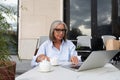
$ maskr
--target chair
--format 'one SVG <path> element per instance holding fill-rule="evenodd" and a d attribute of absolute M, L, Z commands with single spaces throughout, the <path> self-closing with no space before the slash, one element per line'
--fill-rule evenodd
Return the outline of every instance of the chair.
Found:
<path fill-rule="evenodd" d="M 88 57 L 91 52 L 91 41 L 92 37 L 90 36 L 78 36 L 77 39 L 77 49 L 76 49 L 78 53 L 78 55 L 81 55 L 81 60 L 83 61 Z"/>
<path fill-rule="evenodd" d="M 105 49 L 106 45 L 106 41 L 110 39 L 116 39 L 116 37 L 111 35 L 102 35 L 101 37 L 103 41 L 103 49 Z"/>
<path fill-rule="evenodd" d="M 103 41 L 103 49 L 110 50 L 114 50 L 118 49 L 114 47 L 116 46 L 112 46 L 115 44 L 113 43 L 116 43 L 115 39 L 116 41 L 116 37 L 112 35 L 102 35 L 101 37 Z M 116 62 L 117 62 L 116 57 L 117 56 L 113 57 L 113 59 L 112 60 Z"/>
<path fill-rule="evenodd" d="M 49 37 L 47 36 L 39 36 L 41 37 L 37 40 L 36 49 L 34 55 L 36 55 L 39 48 L 41 44 L 45 41 L 49 39 Z"/>
<path fill-rule="evenodd" d="M 91 47 L 91 41 L 92 37 L 90 36 L 78 36 L 77 39 L 77 46 L 84 46 L 92 48 Z"/>

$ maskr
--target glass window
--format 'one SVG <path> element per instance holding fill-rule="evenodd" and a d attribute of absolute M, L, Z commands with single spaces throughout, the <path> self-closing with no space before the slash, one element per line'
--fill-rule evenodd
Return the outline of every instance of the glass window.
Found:
<path fill-rule="evenodd" d="M 79 35 L 91 35 L 91 0 L 70 0 L 70 29 L 69 38 L 72 39 L 77 39 L 75 38 Z"/>
<path fill-rule="evenodd" d="M 98 31 L 97 31 L 99 36 L 105 34 L 112 34 L 112 30 L 111 21 L 111 12 L 112 8 L 111 4 L 111 0 L 97 0 L 97 16 L 98 14 L 97 18 L 98 16 L 97 20 L 98 18 L 97 23 L 98 27 L 97 25 L 98 29 L 97 27 Z"/>
<path fill-rule="evenodd" d="M 120 27 L 120 0 L 118 0 L 118 23 Z"/>
<path fill-rule="evenodd" d="M 7 12 L 11 15 L 5 14 L 7 13 L 2 13 L 2 14 L 6 19 L 7 23 L 9 23 L 11 27 L 10 30 L 9 28 L 10 34 L 9 35 L 11 36 L 13 40 L 12 45 L 10 42 L 9 47 L 12 55 L 13 54 L 17 54 L 18 50 L 17 52 L 18 46 L 18 39 L 17 28 L 18 30 L 17 23 L 17 19 L 18 9 L 17 11 L 18 7 L 18 0 L 1 0 L 0 2 L 0 6 L 1 5 L 7 8 L 7 10 L 8 8 L 10 12 Z"/>
<path fill-rule="evenodd" d="M 120 19 L 120 0 L 118 0 L 118 15 Z"/>

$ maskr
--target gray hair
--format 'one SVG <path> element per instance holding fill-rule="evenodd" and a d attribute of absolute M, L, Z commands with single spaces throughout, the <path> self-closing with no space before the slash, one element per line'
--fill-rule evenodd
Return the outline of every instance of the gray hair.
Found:
<path fill-rule="evenodd" d="M 67 26 L 63 21 L 59 20 L 55 20 L 51 25 L 49 33 L 49 37 L 51 41 L 54 41 L 55 39 L 54 34 L 54 30 L 59 24 L 63 24 L 66 30 L 65 35 L 63 38 L 63 39 L 65 42 L 67 38 L 67 34 L 68 30 Z"/>

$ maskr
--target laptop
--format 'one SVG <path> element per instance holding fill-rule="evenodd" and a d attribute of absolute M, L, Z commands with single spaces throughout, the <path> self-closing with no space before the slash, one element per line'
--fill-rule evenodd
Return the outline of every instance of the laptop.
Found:
<path fill-rule="evenodd" d="M 110 61 L 120 50 L 111 50 L 105 51 L 107 50 L 104 50 L 100 51 L 95 51 L 91 52 L 91 53 L 88 57 L 84 62 L 80 62 L 78 65 L 74 65 L 69 63 L 70 64 L 65 64 L 61 65 L 62 67 L 76 71 L 80 71 L 92 69 L 99 68 L 103 67 L 106 63 L 110 62 Z"/>

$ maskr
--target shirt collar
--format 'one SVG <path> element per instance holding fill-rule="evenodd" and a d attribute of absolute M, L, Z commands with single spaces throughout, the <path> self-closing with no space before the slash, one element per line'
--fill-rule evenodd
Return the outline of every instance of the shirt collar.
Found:
<path fill-rule="evenodd" d="M 53 47 L 54 47 L 53 43 L 54 42 L 50 41 L 50 46 Z M 62 46 L 65 42 L 66 41 L 62 40 L 62 44 L 61 44 Z"/>

